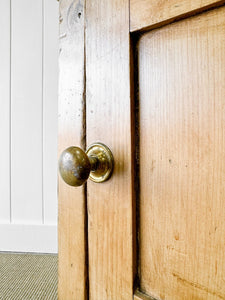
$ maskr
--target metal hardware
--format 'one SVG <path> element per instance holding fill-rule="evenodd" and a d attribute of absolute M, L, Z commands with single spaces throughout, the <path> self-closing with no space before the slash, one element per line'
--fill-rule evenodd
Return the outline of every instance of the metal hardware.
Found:
<path fill-rule="evenodd" d="M 86 153 L 78 147 L 72 146 L 63 151 L 60 157 L 59 162 L 59 171 L 62 178 L 68 185 L 75 186 L 79 186 L 85 183 L 88 178 L 93 181 L 99 183 L 103 182 L 109 179 L 112 173 L 114 161 L 112 153 L 109 148 L 105 145 L 101 143 L 94 143 L 88 147 Z"/>

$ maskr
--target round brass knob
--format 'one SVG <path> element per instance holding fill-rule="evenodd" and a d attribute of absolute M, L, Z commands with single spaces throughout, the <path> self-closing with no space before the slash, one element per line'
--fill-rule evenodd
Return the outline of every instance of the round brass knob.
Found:
<path fill-rule="evenodd" d="M 95 143 L 90 146 L 85 153 L 83 150 L 78 147 L 73 146 L 68 148 L 63 151 L 60 157 L 59 162 L 59 171 L 62 178 L 68 185 L 75 186 L 79 186 L 85 183 L 88 178 L 95 182 L 103 182 L 107 180 L 111 176 L 113 169 L 113 157 L 112 153 L 109 148 L 105 145 L 100 143 Z"/>

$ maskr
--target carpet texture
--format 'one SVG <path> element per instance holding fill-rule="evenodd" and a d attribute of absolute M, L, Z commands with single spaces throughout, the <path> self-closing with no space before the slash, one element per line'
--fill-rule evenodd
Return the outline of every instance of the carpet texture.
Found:
<path fill-rule="evenodd" d="M 57 300 L 57 255 L 27 254 L 18 254 L 0 253 L 0 300 L 34 300 L 38 299 L 47 300 Z"/>

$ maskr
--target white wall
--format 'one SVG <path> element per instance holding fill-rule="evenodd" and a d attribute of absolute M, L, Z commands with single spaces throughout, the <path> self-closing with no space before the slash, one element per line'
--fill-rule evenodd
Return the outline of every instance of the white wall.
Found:
<path fill-rule="evenodd" d="M 0 9 L 1 13 L 0 24 L 1 41 L 0 46 L 0 251 L 52 252 L 57 252 L 57 105 L 58 51 L 58 2 L 54 0 L 0 0 Z"/>

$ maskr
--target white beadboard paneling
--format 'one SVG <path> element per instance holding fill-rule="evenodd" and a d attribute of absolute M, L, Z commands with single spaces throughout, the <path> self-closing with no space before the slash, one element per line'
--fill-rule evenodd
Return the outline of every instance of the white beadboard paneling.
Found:
<path fill-rule="evenodd" d="M 0 3 L 1 18 L 0 19 L 0 34 L 1 38 L 0 49 L 0 139 L 1 143 L 0 152 L 0 220 L 6 222 L 10 222 L 10 0 L 1 0 Z"/>
<path fill-rule="evenodd" d="M 43 202 L 44 224 L 57 224 L 57 130 L 58 84 L 58 1 L 54 0 L 55 1 L 44 1 L 43 36 Z"/>
<path fill-rule="evenodd" d="M 0 251 L 26 252 L 47 253 L 57 253 L 57 225 L 26 225 L 20 224 L 22 225 L 14 224 L 0 224 L 0 234 L 1 238 L 0 247 Z"/>
<path fill-rule="evenodd" d="M 25 224 L 42 223 L 42 0 L 11 0 L 11 8 L 12 12 L 11 17 L 12 26 L 11 49 L 11 118 L 12 130 L 11 182 L 11 191 L 12 221 Z"/>
<path fill-rule="evenodd" d="M 1 141 L 0 154 L 0 246 L 0 251 L 37 252 L 48 253 L 57 253 L 57 122 L 58 34 L 58 2 L 47 0 L 0 0 L 0 9 L 2 13 L 0 20 L 1 35 L 0 52 L 0 137 Z"/>

